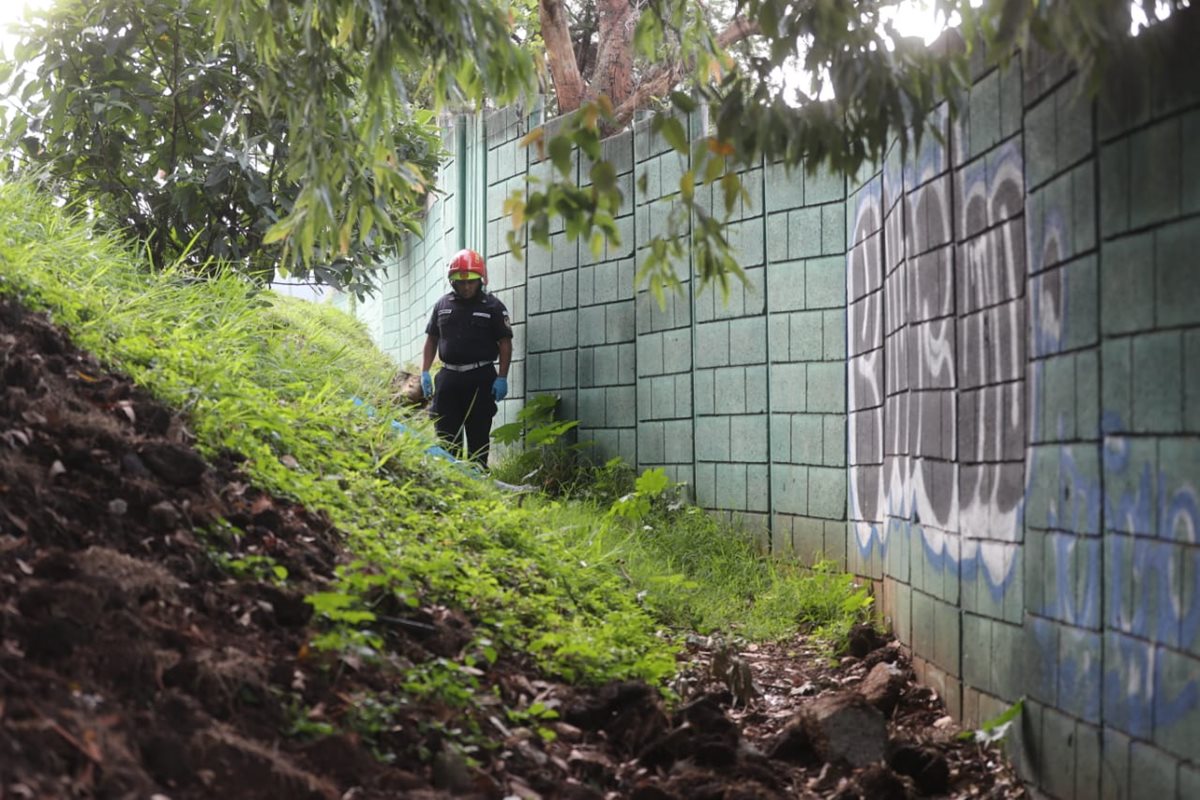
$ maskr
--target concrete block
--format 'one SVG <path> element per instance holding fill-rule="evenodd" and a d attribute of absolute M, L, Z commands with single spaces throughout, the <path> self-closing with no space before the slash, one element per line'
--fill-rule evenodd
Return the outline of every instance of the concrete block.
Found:
<path fill-rule="evenodd" d="M 931 596 L 919 591 L 913 591 L 911 595 L 912 615 L 912 632 L 911 645 L 915 654 L 925 658 L 931 657 L 933 653 L 934 625 L 934 605 L 936 601 Z"/>
<path fill-rule="evenodd" d="M 1024 632 L 1021 624 L 1008 624 L 998 621 L 993 621 L 991 632 L 992 656 L 990 660 L 990 684 L 994 693 L 1008 702 L 1015 702 L 1024 692 L 1024 656 L 1023 652 Z"/>
<path fill-rule="evenodd" d="M 1042 737 L 1040 742 L 1047 768 L 1039 775 L 1041 782 L 1052 796 L 1060 798 L 1075 798 L 1076 741 L 1074 720 L 1051 708 L 1045 708 L 1043 715 Z"/>
<path fill-rule="evenodd" d="M 751 364 L 762 363 L 766 361 L 766 345 L 765 341 L 766 327 L 766 320 L 762 317 L 754 317 L 733 320 L 729 324 L 729 364 Z"/>
<path fill-rule="evenodd" d="M 621 376 L 619 364 L 619 349 L 614 346 L 603 346 L 588 350 L 580 350 L 580 359 L 590 353 L 592 364 L 592 378 L 594 385 L 603 386 L 619 384 L 631 385 L 634 380 L 621 380 Z M 581 371 L 583 366 L 581 361 Z"/>
<path fill-rule="evenodd" d="M 1155 233 L 1155 273 L 1157 284 L 1157 323 L 1161 326 L 1188 325 L 1200 323 L 1200 290 L 1196 285 L 1197 255 L 1200 251 L 1200 218 L 1191 218 L 1158 229 Z"/>
<path fill-rule="evenodd" d="M 638 466 L 661 464 L 665 462 L 665 444 L 664 425 L 660 422 L 639 422 L 637 428 Z"/>
<path fill-rule="evenodd" d="M 1056 146 L 1055 101 L 1053 97 L 1048 97 L 1026 111 L 1024 132 L 1027 186 L 1032 189 L 1042 184 L 1057 171 Z"/>
<path fill-rule="evenodd" d="M 771 404 L 773 412 L 803 412 L 807 408 L 807 365 L 802 363 L 796 364 L 790 363 L 773 365 L 769 374 Z"/>
<path fill-rule="evenodd" d="M 1038 616 L 1026 615 L 1024 629 L 1024 684 L 1030 697 L 1053 706 L 1057 703 L 1058 668 L 1058 634 L 1061 626 L 1053 621 Z"/>
<path fill-rule="evenodd" d="M 764 365 L 746 367 L 744 371 L 745 375 L 745 413 L 765 413 L 767 409 L 767 385 L 768 367 Z"/>
<path fill-rule="evenodd" d="M 796 559 L 801 565 L 810 566 L 814 564 L 824 556 L 824 524 L 822 520 L 809 517 L 794 517 L 792 527 L 792 541 L 793 551 Z"/>
<path fill-rule="evenodd" d="M 718 370 L 697 370 L 694 374 L 694 410 L 697 415 L 711 415 L 715 413 L 728 413 L 716 411 L 715 388 L 717 381 Z"/>
<path fill-rule="evenodd" d="M 691 420 L 674 420 L 664 423 L 664 461 L 668 463 L 690 463 L 694 460 L 693 451 L 693 432 Z"/>
<path fill-rule="evenodd" d="M 991 686 L 992 620 L 965 612 L 962 616 L 962 643 L 963 647 L 962 658 L 964 684 L 983 691 L 991 691 Z"/>
<path fill-rule="evenodd" d="M 788 352 L 791 361 L 816 361 L 823 359 L 824 351 L 823 333 L 824 323 L 824 314 L 837 312 L 806 311 L 788 314 L 790 348 Z"/>
<path fill-rule="evenodd" d="M 1089 161 L 1074 169 L 1070 174 L 1072 200 L 1070 220 L 1070 226 L 1074 239 L 1073 253 L 1082 253 L 1095 247 L 1097 240 L 1095 205 L 1097 201 L 1095 172 L 1093 162 Z"/>
<path fill-rule="evenodd" d="M 1000 98 L 1000 77 L 998 71 L 993 71 L 971 87 L 969 99 L 970 113 L 968 126 L 970 146 L 968 152 L 971 157 L 975 157 L 996 144 L 1001 139 Z"/>
<path fill-rule="evenodd" d="M 794 554 L 792 530 L 792 522 L 793 518 L 789 515 L 773 514 L 771 522 L 771 554 L 776 557 L 783 558 L 794 558 Z"/>
<path fill-rule="evenodd" d="M 1130 758 L 1131 738 L 1106 727 L 1101 734 L 1101 786 L 1097 796 L 1102 800 L 1129 800 Z"/>
<path fill-rule="evenodd" d="M 596 428 L 605 426 L 605 389 L 581 389 L 578 398 L 578 404 L 580 427 Z"/>
<path fill-rule="evenodd" d="M 1094 255 L 1089 255 L 1071 262 L 1063 267 L 1064 292 L 1062 321 L 1065 327 L 1063 338 L 1064 349 L 1075 349 L 1096 344 L 1099 337 L 1099 321 L 1097 317 L 1099 286 L 1097 260 Z"/>
<path fill-rule="evenodd" d="M 1153 746 L 1139 741 L 1135 741 L 1131 744 L 1130 757 L 1130 781 L 1133 788 L 1132 797 L 1143 798 L 1172 798 L 1177 796 L 1177 778 L 1178 760 Z M 1195 755 L 1193 748 L 1189 755 Z"/>
<path fill-rule="evenodd" d="M 1184 759 L 1195 759 L 1197 744 L 1200 740 L 1200 714 L 1194 701 L 1200 689 L 1200 658 L 1159 647 L 1155 655 L 1154 696 L 1154 742 L 1164 749 Z"/>
<path fill-rule="evenodd" d="M 1100 233 L 1106 238 L 1121 234 L 1130 228 L 1130 207 L 1131 161 L 1130 140 L 1126 138 L 1102 147 L 1100 158 Z"/>
<path fill-rule="evenodd" d="M 1181 178 L 1182 188 L 1181 209 L 1184 214 L 1200 211 L 1200 109 L 1185 115 L 1181 120 L 1183 144 Z"/>
<path fill-rule="evenodd" d="M 1158 475 L 1160 495 L 1171 499 L 1158 531 L 1160 537 L 1196 544 L 1200 534 L 1196 528 L 1198 511 L 1193 504 L 1200 478 L 1200 440 L 1192 437 L 1173 437 L 1159 440 Z"/>
<path fill-rule="evenodd" d="M 1039 441 L 1070 441 L 1076 439 L 1076 386 L 1074 357 L 1069 354 L 1047 359 L 1039 365 L 1042 369 L 1045 386 L 1042 398 L 1043 408 Z"/>
<path fill-rule="evenodd" d="M 1184 425 L 1186 430 L 1193 433 L 1200 432 L 1200 330 L 1192 330 L 1184 333 Z"/>
<path fill-rule="evenodd" d="M 907 521 L 890 517 L 885 521 L 886 537 L 886 547 L 884 557 L 884 574 L 892 579 L 907 583 L 910 579 L 910 545 L 908 537 Z"/>
<path fill-rule="evenodd" d="M 766 300 L 768 310 L 773 313 L 806 308 L 805 299 L 806 268 L 804 261 L 789 261 L 780 263 L 773 263 L 768 266 L 770 286 L 770 292 Z"/>
<path fill-rule="evenodd" d="M 746 392 L 746 369 L 742 367 L 731 367 L 714 370 L 710 373 L 714 385 L 713 389 L 715 396 L 713 407 L 715 414 L 738 414 L 747 413 L 745 400 Z"/>
<path fill-rule="evenodd" d="M 803 176 L 801 169 L 790 169 L 781 164 L 767 166 L 764 172 L 766 210 L 770 212 L 804 205 Z"/>
<path fill-rule="evenodd" d="M 1076 772 L 1074 800 L 1094 800 L 1100 795 L 1101 775 L 1101 728 L 1077 721 L 1075 733 L 1075 749 L 1076 753 L 1075 774 Z"/>
<path fill-rule="evenodd" d="M 1101 329 L 1106 336 L 1149 329 L 1154 325 L 1154 292 L 1155 282 L 1150 279 L 1155 270 L 1154 237 L 1152 233 L 1143 233 L 1104 243 L 1101 251 L 1100 270 L 1101 298 Z"/>
<path fill-rule="evenodd" d="M 716 464 L 697 462 L 695 466 L 695 491 L 695 503 L 704 508 L 711 508 L 716 506 Z"/>
<path fill-rule="evenodd" d="M 1153 731 L 1153 700 L 1154 644 L 1111 631 L 1104 633 L 1104 692 L 1103 709 L 1105 725 L 1137 738 L 1149 739 Z"/>
<path fill-rule="evenodd" d="M 824 346 L 823 359 L 828 360 L 841 360 L 846 358 L 846 316 L 842 310 L 823 311 L 823 342 Z"/>
<path fill-rule="evenodd" d="M 821 254 L 827 255 L 844 253 L 846 249 L 845 210 L 843 203 L 832 203 L 821 207 Z"/>
<path fill-rule="evenodd" d="M 605 343 L 605 306 L 590 306 L 579 309 L 579 345 L 583 347 L 593 346 Z"/>
<path fill-rule="evenodd" d="M 824 521 L 825 539 L 824 555 L 827 560 L 831 560 L 841 568 L 845 569 L 847 552 L 846 523 L 841 519 Z M 844 518 L 844 508 L 842 516 Z"/>
<path fill-rule="evenodd" d="M 748 511 L 764 513 L 762 521 L 764 526 L 767 522 L 766 513 L 770 511 L 769 494 L 770 479 L 767 464 L 746 464 L 746 507 Z"/>
<path fill-rule="evenodd" d="M 1099 351 L 1094 349 L 1076 354 L 1075 361 L 1077 386 L 1076 395 L 1077 406 L 1075 414 L 1078 434 L 1083 439 L 1098 439 L 1101 435 L 1100 420 Z"/>
<path fill-rule="evenodd" d="M 606 422 L 608 426 L 631 427 L 637 423 L 636 402 L 636 391 L 634 386 L 617 386 L 606 389 Z"/>
<path fill-rule="evenodd" d="M 692 367 L 692 342 L 691 331 L 687 328 L 681 328 L 665 332 L 663 336 L 664 368 L 667 372 L 677 373 L 690 371 Z"/>
<path fill-rule="evenodd" d="M 749 416 L 735 416 L 731 418 L 730 428 L 731 444 L 730 456 L 732 460 L 743 462 L 764 462 L 768 461 L 767 418 L 763 415 L 753 415 Z"/>
<path fill-rule="evenodd" d="M 840 519 L 844 517 L 846 506 L 846 470 L 812 467 L 809 471 L 810 494 L 809 499 L 809 514 L 826 519 Z"/>
<path fill-rule="evenodd" d="M 1066 84 L 1055 92 L 1056 118 L 1056 163 L 1059 168 L 1065 168 L 1078 162 L 1093 151 L 1092 135 L 1093 127 L 1093 106 L 1090 95 L 1078 85 L 1078 78 Z"/>
<path fill-rule="evenodd" d="M 790 434 L 790 460 L 796 463 L 815 465 L 820 465 L 823 461 L 823 437 L 822 416 L 814 414 L 798 414 L 791 417 Z"/>
<path fill-rule="evenodd" d="M 766 229 L 766 256 L 768 264 L 772 264 L 785 261 L 789 258 L 789 214 L 782 212 L 767 214 Z"/>
<path fill-rule="evenodd" d="M 822 251 L 822 220 L 821 207 L 815 206 L 795 210 L 788 213 L 787 257 L 791 259 L 809 258 L 820 255 Z"/>
<path fill-rule="evenodd" d="M 834 172 L 822 167 L 813 175 L 806 174 L 804 178 L 805 186 L 805 203 L 811 205 L 843 200 L 846 193 L 846 180 L 840 173 Z"/>
<path fill-rule="evenodd" d="M 720 463 L 716 464 L 716 482 L 717 506 L 722 509 L 737 510 L 746 510 L 746 494 L 747 490 L 745 466 L 741 464 Z"/>
<path fill-rule="evenodd" d="M 1173 118 L 1137 132 L 1131 136 L 1130 191 L 1130 222 L 1133 227 L 1140 227 L 1160 222 L 1178 215 L 1180 210 L 1181 188 L 1181 174 L 1180 129 L 1179 118 Z"/>
<path fill-rule="evenodd" d="M 729 365 L 730 343 L 730 322 L 723 322 L 701 323 L 696 325 L 696 367 L 717 367 Z"/>
<path fill-rule="evenodd" d="M 1113 340 L 1105 340 L 1101 350 L 1102 377 L 1101 386 L 1101 407 L 1105 410 L 1102 419 L 1102 426 L 1105 433 L 1120 433 L 1131 429 L 1133 418 L 1133 383 L 1132 338 L 1121 338 Z"/>
<path fill-rule="evenodd" d="M 1058 708 L 1073 716 L 1095 724 L 1100 724 L 1102 686 L 1102 637 L 1098 632 L 1085 630 L 1064 624 L 1059 630 L 1058 677 Z"/>
<path fill-rule="evenodd" d="M 730 417 L 724 416 L 715 417 L 699 417 L 696 421 L 696 456 L 698 460 L 711 461 L 724 461 L 729 460 L 731 452 L 730 433 Z"/>
<path fill-rule="evenodd" d="M 789 332 L 790 320 L 790 315 L 784 314 L 772 314 L 767 317 L 769 359 L 772 363 L 779 362 L 785 362 L 790 360 L 790 336 Z"/>
<path fill-rule="evenodd" d="M 785 514 L 808 515 L 808 467 L 783 464 L 776 464 L 772 470 L 772 493 L 777 511 Z"/>
<path fill-rule="evenodd" d="M 823 420 L 823 464 L 829 466 L 844 467 L 846 463 L 846 418 L 841 415 L 824 415 Z"/>
<path fill-rule="evenodd" d="M 650 389 L 650 417 L 656 419 L 667 419 L 675 417 L 675 399 L 674 395 L 675 383 L 673 376 L 659 376 L 651 379 L 649 383 Z"/>
<path fill-rule="evenodd" d="M 792 461 L 791 442 L 791 434 L 792 416 L 787 414 L 771 414 L 769 428 L 769 460 L 773 463 L 786 463 Z"/>
<path fill-rule="evenodd" d="M 1107 528 L 1127 533 L 1151 536 L 1159 529 L 1158 504 L 1155 500 L 1157 489 L 1157 443 L 1154 439 L 1138 438 L 1125 438 L 1112 436 L 1105 439 L 1106 456 L 1104 466 L 1105 523 Z"/>
<path fill-rule="evenodd" d="M 566 311 L 561 311 L 551 314 L 552 339 L 550 343 L 550 348 L 557 349 L 574 348 L 577 344 L 577 335 L 578 315 L 574 309 Z"/>
<path fill-rule="evenodd" d="M 1181 370 L 1182 338 L 1177 331 L 1136 336 L 1133 341 L 1134 378 L 1133 383 L 1133 430 L 1139 432 L 1173 433 L 1182 431 L 1183 391 Z"/>
<path fill-rule="evenodd" d="M 1188 800 L 1188 798 L 1193 798 L 1200 797 L 1200 767 L 1196 767 L 1185 763 L 1181 763 L 1179 768 L 1178 783 L 1178 800 Z"/>
<path fill-rule="evenodd" d="M 845 366 L 841 363 L 813 363 L 807 364 L 808 411 L 834 413 L 843 413 L 846 407 L 845 388 Z"/>
<path fill-rule="evenodd" d="M 806 306 L 811 309 L 816 308 L 837 308 L 844 305 L 846 296 L 845 277 L 846 270 L 844 257 L 828 257 L 808 261 L 806 265 Z"/>
<path fill-rule="evenodd" d="M 1023 109 L 1021 92 L 1022 88 L 1021 66 L 1019 59 L 1014 59 L 1007 68 L 1001 68 L 999 73 L 1000 87 L 1000 111 L 1001 133 L 1002 138 L 1006 138 L 1021 130 Z"/>

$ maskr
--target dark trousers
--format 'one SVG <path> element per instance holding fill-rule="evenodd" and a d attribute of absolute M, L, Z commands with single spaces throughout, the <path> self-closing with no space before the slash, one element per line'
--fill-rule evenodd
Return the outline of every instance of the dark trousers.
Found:
<path fill-rule="evenodd" d="M 469 457 L 485 468 L 488 462 L 491 422 L 497 410 L 491 391 L 496 377 L 495 366 L 489 365 L 465 372 L 458 372 L 443 368 L 436 375 L 434 396 L 431 409 L 437 432 L 455 457 L 460 456 L 464 435 L 467 442 Z"/>

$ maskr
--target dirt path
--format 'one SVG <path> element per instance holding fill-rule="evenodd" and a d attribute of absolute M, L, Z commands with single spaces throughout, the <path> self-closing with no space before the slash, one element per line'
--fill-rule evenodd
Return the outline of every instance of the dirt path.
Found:
<path fill-rule="evenodd" d="M 707 639 L 690 639 L 675 687 L 681 702 L 671 711 L 643 684 L 621 684 L 585 691 L 543 680 L 525 664 L 504 659 L 479 677 L 485 701 L 469 713 L 431 701 L 376 707 L 371 698 L 388 695 L 404 666 L 440 657 L 454 659 L 469 637 L 470 621 L 452 609 L 419 607 L 387 633 L 395 664 L 369 665 L 311 652 L 311 610 L 302 597 L 326 585 L 344 554 L 339 533 L 323 516 L 257 490 L 238 470 L 236 453 L 207 463 L 194 452 L 185 421 L 72 346 L 47 320 L 0 299 L 0 767 L 0 798 L 286 798 L 505 797 L 592 798 L 960 797 L 1021 797 L 1020 785 L 993 752 L 956 740 L 935 696 L 913 684 L 903 654 L 894 644 L 867 642 L 857 656 L 831 667 L 805 639 L 767 646 L 726 649 Z M 500 707 L 527 708 L 537 702 L 557 715 L 516 725 Z M 287 582 L 274 580 L 262 557 L 287 569 Z M 464 750 L 446 743 L 448 738 L 476 743 Z"/>

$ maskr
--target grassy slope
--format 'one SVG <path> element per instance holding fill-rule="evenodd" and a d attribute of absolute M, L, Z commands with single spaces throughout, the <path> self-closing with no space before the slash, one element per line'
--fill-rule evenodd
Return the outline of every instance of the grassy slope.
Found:
<path fill-rule="evenodd" d="M 333 308 L 304 305 L 254 290 L 232 276 L 197 283 L 172 270 L 150 275 L 127 250 L 68 217 L 23 186 L 0 186 L 0 291 L 19 294 L 27 305 L 46 309 L 79 343 L 168 402 L 189 412 L 201 451 L 235 450 L 248 458 L 243 469 L 262 486 L 327 511 L 364 562 L 345 576 L 345 596 L 324 598 L 321 610 L 336 623 L 328 644 L 372 644 L 369 613 L 356 598 L 387 592 L 407 601 L 418 596 L 466 609 L 480 622 L 480 653 L 486 656 L 497 646 L 531 651 L 549 672 L 584 681 L 634 675 L 654 680 L 670 672 L 674 662 L 668 645 L 654 634 L 655 624 L 611 572 L 581 568 L 528 512 L 514 507 L 487 485 L 422 452 L 428 443 L 415 436 L 397 436 L 385 421 L 402 413 L 386 404 L 385 388 L 394 366 L 370 344 L 358 326 Z M 372 419 L 352 403 L 355 396 L 367 399 L 381 412 Z"/>
<path fill-rule="evenodd" d="M 0 292 L 19 294 L 28 306 L 46 309 L 84 347 L 190 415 L 200 449 L 211 453 L 227 447 L 246 456 L 245 471 L 265 488 L 327 511 L 362 561 L 344 574 L 342 590 L 315 600 L 331 624 L 322 644 L 334 647 L 377 645 L 369 604 L 388 594 L 403 602 L 442 602 L 467 611 L 478 624 L 474 655 L 479 660 L 494 658 L 497 647 L 531 653 L 548 673 L 588 683 L 624 676 L 660 680 L 674 670 L 673 646 L 655 631 L 661 623 L 705 629 L 734 628 L 753 636 L 784 636 L 798 623 L 843 625 L 865 606 L 847 577 L 822 572 L 811 578 L 754 557 L 747 543 L 700 512 L 657 509 L 644 520 L 607 520 L 600 505 L 532 501 L 522 507 L 446 462 L 424 455 L 427 438 L 396 435 L 386 420 L 401 418 L 429 437 L 428 425 L 389 405 L 385 390 L 395 366 L 374 347 L 358 323 L 336 310 L 258 292 L 231 276 L 198 283 L 173 270 L 150 274 L 136 256 L 40 199 L 27 186 L 0 186 Z M 352 403 L 359 396 L 379 410 L 373 418 Z"/>

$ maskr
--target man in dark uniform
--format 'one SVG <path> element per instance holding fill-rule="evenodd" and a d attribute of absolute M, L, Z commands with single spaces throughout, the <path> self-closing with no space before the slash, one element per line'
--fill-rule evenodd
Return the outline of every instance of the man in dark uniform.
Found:
<path fill-rule="evenodd" d="M 427 337 L 424 347 L 421 380 L 425 395 L 433 397 L 432 408 L 437 432 L 454 455 L 461 452 L 464 432 L 470 458 L 486 468 L 488 458 L 491 424 L 499 402 L 508 394 L 507 377 L 512 355 L 512 332 L 505 304 L 486 292 L 487 274 L 484 258 L 472 250 L 463 249 L 451 258 L 448 272 L 452 290 L 437 301 L 426 329 Z M 436 354 L 442 363 L 435 386 L 429 372 Z"/>

